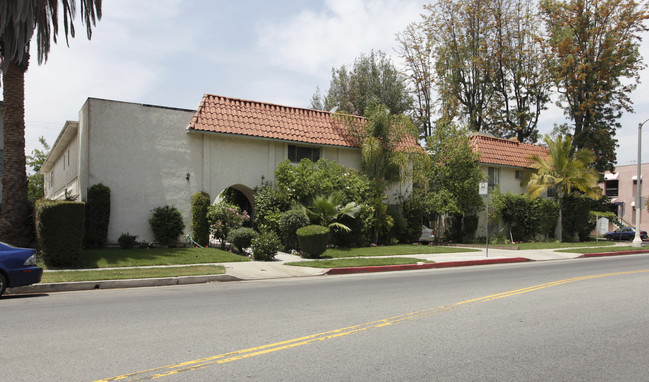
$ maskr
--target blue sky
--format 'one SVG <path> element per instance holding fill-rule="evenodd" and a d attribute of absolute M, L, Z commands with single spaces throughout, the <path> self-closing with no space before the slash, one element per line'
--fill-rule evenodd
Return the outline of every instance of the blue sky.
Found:
<path fill-rule="evenodd" d="M 272 0 L 239 0 L 109 0 L 103 2 L 103 17 L 94 30 L 92 40 L 86 41 L 84 28 L 77 24 L 77 37 L 70 40 L 70 49 L 61 41 L 53 46 L 47 64 L 39 66 L 33 61 L 26 76 L 26 152 L 38 146 L 38 136 L 44 136 L 49 144 L 53 144 L 66 120 L 77 120 L 79 110 L 88 97 L 92 97 L 192 109 L 196 108 L 203 94 L 208 93 L 307 108 L 317 85 L 323 92 L 328 88 L 332 67 L 353 63 L 355 57 L 371 50 L 381 50 L 393 56 L 395 64 L 400 65 L 394 36 L 412 22 L 419 21 L 426 0 Z M 623 129 L 618 131 L 618 164 L 629 164 L 637 162 L 637 124 L 649 118 L 648 87 L 643 82 L 633 95 L 636 113 L 623 116 Z M 564 121 L 561 110 L 553 108 L 542 116 L 541 133 L 550 132 L 553 123 Z M 649 162 L 649 147 L 643 151 L 643 162 Z M 648 122 L 642 142 L 647 142 L 649 127 Z M 642 52 L 649 52 L 649 47 L 644 43 Z M 649 81 L 649 73 L 645 70 L 642 75 Z"/>

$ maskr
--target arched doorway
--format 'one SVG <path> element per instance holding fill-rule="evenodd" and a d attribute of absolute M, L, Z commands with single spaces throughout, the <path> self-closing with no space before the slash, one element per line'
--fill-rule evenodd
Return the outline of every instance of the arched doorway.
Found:
<path fill-rule="evenodd" d="M 247 211 L 249 216 L 252 218 L 247 222 L 243 226 L 249 226 L 254 218 L 254 209 L 253 205 L 254 191 L 245 185 L 237 184 L 229 187 L 222 191 L 216 201 L 224 201 L 238 206 L 243 211 Z"/>

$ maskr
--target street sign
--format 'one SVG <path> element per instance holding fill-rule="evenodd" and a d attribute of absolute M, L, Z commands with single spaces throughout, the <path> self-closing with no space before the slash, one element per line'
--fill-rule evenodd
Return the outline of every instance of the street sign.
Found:
<path fill-rule="evenodd" d="M 487 195 L 488 193 L 488 183 L 486 182 L 480 182 L 479 185 L 479 195 Z"/>

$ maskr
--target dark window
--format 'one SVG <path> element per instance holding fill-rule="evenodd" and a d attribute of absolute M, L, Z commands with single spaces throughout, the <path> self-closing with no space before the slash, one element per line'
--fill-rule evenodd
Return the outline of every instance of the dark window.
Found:
<path fill-rule="evenodd" d="M 320 158 L 320 149 L 318 148 L 289 145 L 288 148 L 288 158 L 291 162 L 298 163 L 303 159 L 308 159 L 314 162 L 318 161 Z"/>
<path fill-rule="evenodd" d="M 605 183 L 605 194 L 610 197 L 613 196 L 618 196 L 619 181 L 617 180 L 607 180 Z"/>
<path fill-rule="evenodd" d="M 494 189 L 499 183 L 499 168 L 489 167 L 488 170 L 488 184 L 489 192 L 492 192 Z"/>

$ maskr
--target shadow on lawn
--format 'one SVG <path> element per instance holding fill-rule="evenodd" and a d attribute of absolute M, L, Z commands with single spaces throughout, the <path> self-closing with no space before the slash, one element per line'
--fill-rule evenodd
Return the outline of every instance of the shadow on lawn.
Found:
<path fill-rule="evenodd" d="M 82 260 L 85 268 L 93 268 L 135 266 L 176 265 L 231 262 L 235 262 L 250 261 L 247 257 L 238 255 L 218 249 L 212 248 L 162 248 L 140 249 L 109 249 L 84 250 L 82 253 Z"/>

